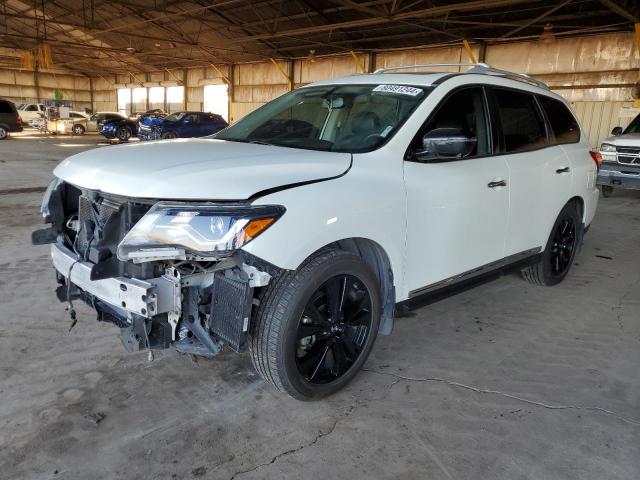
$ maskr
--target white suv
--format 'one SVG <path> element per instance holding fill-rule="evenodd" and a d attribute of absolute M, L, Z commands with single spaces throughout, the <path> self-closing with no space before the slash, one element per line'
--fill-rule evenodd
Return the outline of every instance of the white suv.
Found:
<path fill-rule="evenodd" d="M 598 194 L 595 184 L 598 164 L 589 155 L 588 145 L 565 101 L 531 78 L 478 65 L 464 73 L 405 73 L 401 68 L 313 83 L 272 101 L 213 137 L 102 148 L 78 154 L 60 163 L 42 204 L 43 217 L 53 226 L 33 233 L 34 244 L 52 243 L 51 252 L 58 279 L 58 297 L 65 302 L 81 299 L 97 310 L 98 320 L 116 323 L 128 350 L 175 346 L 180 352 L 213 356 L 226 344 L 238 352 L 248 348 L 256 369 L 268 382 L 298 399 L 314 399 L 332 393 L 350 381 L 367 358 L 377 333 L 390 333 L 397 308 L 434 299 L 510 269 L 521 270 L 526 280 L 539 285 L 555 285 L 566 276 L 596 209 Z"/>
<path fill-rule="evenodd" d="M 41 118 L 44 113 L 45 109 L 43 104 L 21 104 L 18 108 L 18 112 L 23 122 L 27 123 L 27 124 L 34 120 Z"/>

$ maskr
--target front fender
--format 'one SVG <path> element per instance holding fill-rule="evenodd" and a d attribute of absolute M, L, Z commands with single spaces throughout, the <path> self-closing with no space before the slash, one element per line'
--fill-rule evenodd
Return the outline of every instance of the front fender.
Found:
<path fill-rule="evenodd" d="M 259 198 L 253 204 L 277 204 L 285 206 L 286 212 L 277 222 L 264 233 L 246 245 L 244 250 L 281 268 L 295 270 L 314 252 L 332 243 L 349 238 L 364 238 L 377 243 L 386 253 L 390 261 L 398 300 L 405 298 L 405 293 L 400 286 L 404 271 L 405 209 L 401 168 L 393 169 L 388 163 L 386 171 L 369 168 L 359 168 L 354 158 L 354 166 L 346 175 L 333 179 L 282 190 Z"/>

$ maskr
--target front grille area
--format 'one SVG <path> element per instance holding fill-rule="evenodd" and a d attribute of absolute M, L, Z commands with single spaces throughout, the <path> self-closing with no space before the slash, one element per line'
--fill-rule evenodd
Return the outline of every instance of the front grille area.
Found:
<path fill-rule="evenodd" d="M 111 218 L 114 215 L 119 212 L 120 204 L 111 200 L 104 198 L 98 198 L 94 200 L 83 194 L 79 197 L 78 208 L 78 217 L 80 228 L 80 233 L 77 240 L 77 246 L 83 253 L 92 241 L 92 237 L 98 234 Z"/>
<path fill-rule="evenodd" d="M 640 147 L 617 147 L 617 157 L 619 163 L 628 164 L 640 164 Z"/>

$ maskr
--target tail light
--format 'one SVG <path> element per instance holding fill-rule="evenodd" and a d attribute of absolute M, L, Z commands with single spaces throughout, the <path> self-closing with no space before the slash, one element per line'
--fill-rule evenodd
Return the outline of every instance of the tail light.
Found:
<path fill-rule="evenodd" d="M 18 116 L 16 122 L 16 123 L 18 126 L 22 126 L 23 125 L 23 121 L 22 121 L 21 117 Z"/>
<path fill-rule="evenodd" d="M 598 172 L 602 163 L 602 156 L 599 151 L 591 149 L 589 152 L 593 161 L 595 162 L 597 169 Z"/>

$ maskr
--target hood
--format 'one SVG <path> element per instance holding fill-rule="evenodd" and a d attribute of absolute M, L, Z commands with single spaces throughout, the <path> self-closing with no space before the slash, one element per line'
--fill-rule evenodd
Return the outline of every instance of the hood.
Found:
<path fill-rule="evenodd" d="M 347 153 L 313 151 L 273 146 L 233 142 L 211 139 L 179 139 L 104 147 L 80 153 L 61 162 L 54 171 L 54 176 L 79 187 L 124 196 L 142 198 L 175 199 L 244 200 L 261 191 L 286 185 L 330 178 L 346 173 L 351 164 L 351 155 Z"/>
<path fill-rule="evenodd" d="M 606 143 L 614 145 L 619 146 L 640 147 L 640 133 L 629 133 L 620 135 L 608 137 L 601 142 Z"/>
<path fill-rule="evenodd" d="M 140 123 L 143 125 L 148 126 L 152 126 L 161 124 L 163 121 L 163 117 L 157 116 L 147 116 L 142 118 Z"/>

